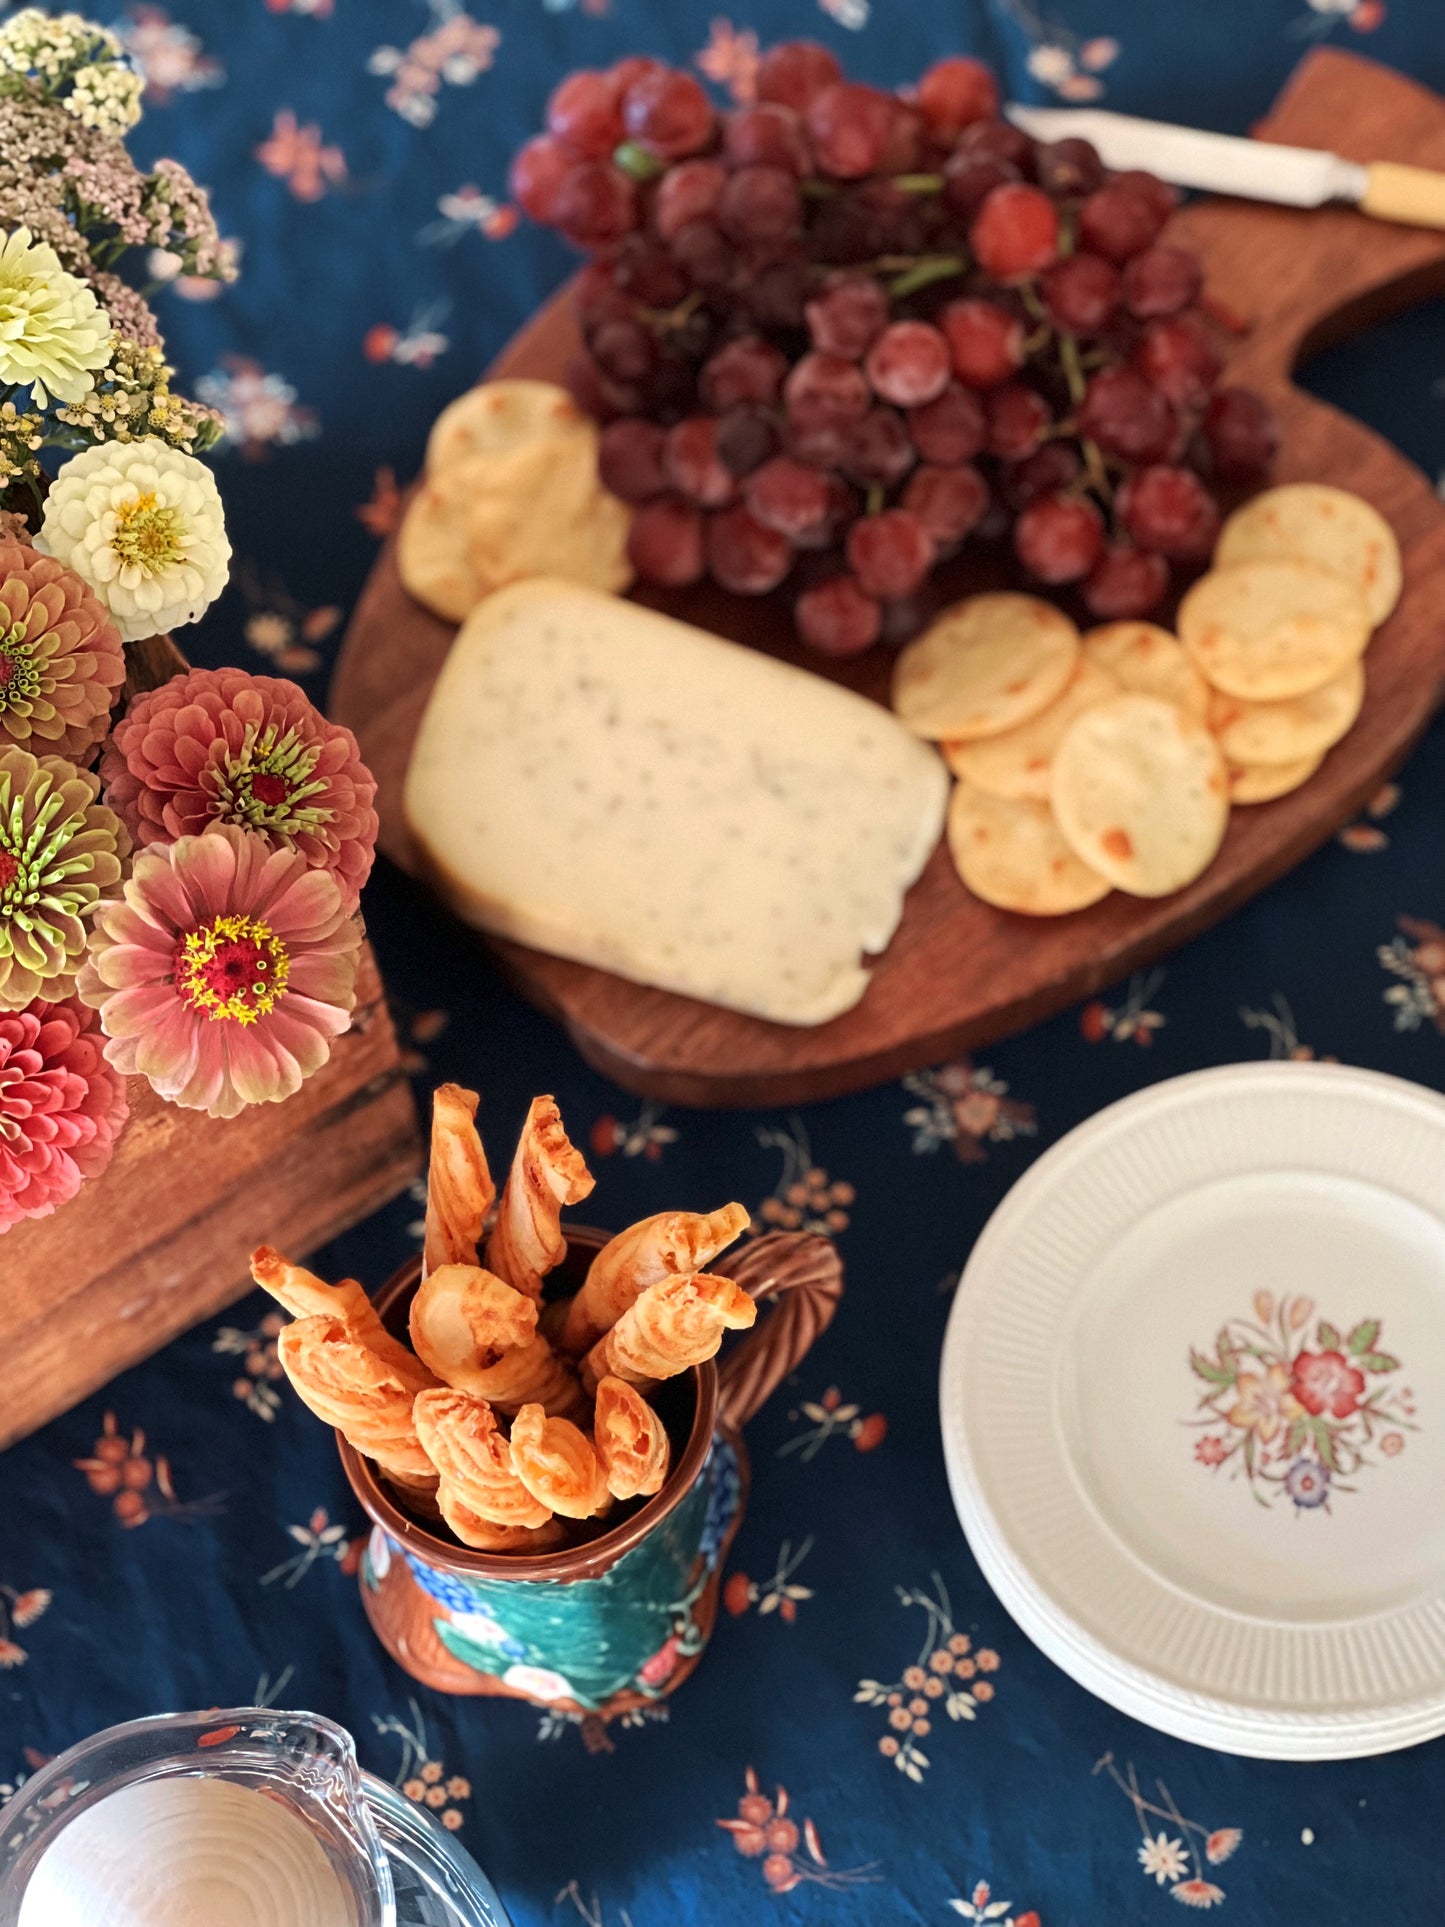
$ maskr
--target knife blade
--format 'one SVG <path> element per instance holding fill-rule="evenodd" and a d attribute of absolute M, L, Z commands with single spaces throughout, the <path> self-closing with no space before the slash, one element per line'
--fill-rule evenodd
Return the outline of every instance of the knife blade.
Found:
<path fill-rule="evenodd" d="M 1100 110 L 1009 105 L 1006 116 L 1035 139 L 1050 141 L 1072 136 L 1090 141 L 1110 169 L 1145 169 L 1179 186 L 1305 208 L 1344 201 L 1377 218 L 1429 227 L 1445 227 L 1445 173 L 1387 162 L 1360 164 L 1330 152 L 1224 135 Z"/>

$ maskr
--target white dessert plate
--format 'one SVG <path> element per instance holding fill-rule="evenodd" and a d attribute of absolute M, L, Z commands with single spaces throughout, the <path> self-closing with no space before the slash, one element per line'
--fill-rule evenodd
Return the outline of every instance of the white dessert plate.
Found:
<path fill-rule="evenodd" d="M 940 1377 L 943 1436 L 953 1498 L 979 1565 L 1023 1630 L 1072 1677 L 1123 1711 L 1170 1732 L 1233 1752 L 1282 1759 L 1336 1759 L 1389 1750 L 1445 1733 L 1445 1179 L 1445 1098 L 1397 1079 L 1340 1066 L 1269 1062 L 1202 1072 L 1153 1087 L 1090 1119 L 1042 1157 L 999 1207 L 968 1261 L 949 1326 Z"/>

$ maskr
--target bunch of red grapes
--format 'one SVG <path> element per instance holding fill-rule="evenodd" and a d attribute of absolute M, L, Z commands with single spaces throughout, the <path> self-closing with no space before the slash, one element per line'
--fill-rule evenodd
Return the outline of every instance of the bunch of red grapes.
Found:
<path fill-rule="evenodd" d="M 1010 539 L 1022 571 L 1041 585 L 1074 585 L 1098 619 L 1146 616 L 1167 597 L 1173 567 L 1207 560 L 1220 524 L 1216 493 L 1255 481 L 1270 467 L 1277 436 L 1267 405 L 1249 389 L 1221 386 L 1218 332 L 1202 310 L 1198 262 L 1160 239 L 1176 197 L 1148 173 L 1108 174 L 1086 141 L 1035 142 L 1002 118 L 993 74 L 968 57 L 941 60 L 905 95 L 849 81 L 824 47 L 796 41 L 761 58 L 754 103 L 720 113 L 692 76 L 643 57 L 568 77 L 548 102 L 547 129 L 517 154 L 510 185 L 522 208 L 592 255 L 575 290 L 585 348 L 568 371 L 573 395 L 600 422 L 603 481 L 636 509 L 630 554 L 642 578 L 677 587 L 710 576 L 737 594 L 766 594 L 796 572 L 798 630 L 817 649 L 844 656 L 907 632 L 911 601 L 937 563 L 970 541 Z"/>

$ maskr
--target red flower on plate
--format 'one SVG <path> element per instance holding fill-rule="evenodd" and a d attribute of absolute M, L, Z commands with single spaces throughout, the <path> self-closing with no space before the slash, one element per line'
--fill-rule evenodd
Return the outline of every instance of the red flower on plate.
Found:
<path fill-rule="evenodd" d="M 1365 1375 L 1353 1366 L 1339 1350 L 1331 1350 L 1320 1353 L 1301 1352 L 1294 1362 L 1291 1390 L 1294 1396 L 1309 1414 L 1318 1416 L 1327 1412 L 1337 1420 L 1343 1420 L 1355 1413 L 1365 1386 Z"/>
<path fill-rule="evenodd" d="M 1214 1434 L 1207 1434 L 1195 1442 L 1194 1455 L 1199 1462 L 1211 1467 L 1219 1465 L 1227 1455 L 1228 1448 L 1224 1438 Z"/>

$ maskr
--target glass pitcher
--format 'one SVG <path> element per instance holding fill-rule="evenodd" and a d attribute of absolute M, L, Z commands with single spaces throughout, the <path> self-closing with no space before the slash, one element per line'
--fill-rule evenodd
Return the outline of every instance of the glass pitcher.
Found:
<path fill-rule="evenodd" d="M 25 1891 L 42 1857 L 69 1823 L 125 1787 L 176 1776 L 219 1778 L 263 1792 L 290 1808 L 321 1846 L 349 1903 L 356 1927 L 508 1927 L 507 1917 L 489 1883 L 462 1847 L 395 1789 L 360 1770 L 351 1737 L 343 1728 L 317 1715 L 246 1708 L 209 1713 L 162 1715 L 111 1728 L 70 1749 L 35 1775 L 0 1812 L 0 1927 L 17 1927 Z"/>

